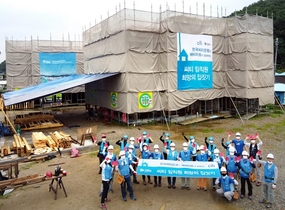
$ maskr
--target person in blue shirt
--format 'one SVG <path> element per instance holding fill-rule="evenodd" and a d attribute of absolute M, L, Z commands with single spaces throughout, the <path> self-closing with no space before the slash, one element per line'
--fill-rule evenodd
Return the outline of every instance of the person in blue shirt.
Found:
<path fill-rule="evenodd" d="M 121 139 L 116 142 L 116 145 L 120 146 L 120 151 L 126 151 L 126 149 L 127 151 L 126 146 L 128 142 L 128 135 L 124 135 Z"/>
<path fill-rule="evenodd" d="M 231 145 L 230 141 L 226 141 L 225 145 L 224 142 L 224 138 L 222 138 L 221 143 L 222 147 L 226 150 L 226 156 L 230 155 L 229 154 L 229 149 Z"/>
<path fill-rule="evenodd" d="M 187 148 L 191 151 L 192 161 L 196 161 L 197 153 L 199 150 L 199 144 L 195 142 L 195 137 L 193 136 L 189 136 L 189 140 L 185 135 L 183 131 L 182 134 L 182 135 L 186 141 L 189 145 L 189 148 Z"/>
<path fill-rule="evenodd" d="M 165 148 L 163 152 L 164 158 L 165 159 L 167 159 L 167 151 L 171 150 L 170 149 L 170 145 L 172 142 L 172 140 L 170 140 L 170 134 L 168 133 L 164 133 L 163 131 L 163 133 L 160 137 L 160 141 L 163 143 L 164 147 Z"/>
<path fill-rule="evenodd" d="M 262 161 L 259 156 L 257 156 L 257 160 L 260 164 L 264 165 L 264 169 L 263 186 L 263 199 L 262 199 L 258 202 L 266 204 L 267 209 L 268 208 L 271 208 L 274 201 L 274 190 L 276 187 L 276 185 L 278 177 L 278 170 L 277 166 L 273 163 L 274 161 L 274 155 L 270 153 L 267 156 L 267 161 Z"/>
<path fill-rule="evenodd" d="M 200 154 L 197 155 L 196 161 L 207 162 L 210 158 L 210 152 L 206 152 L 207 150 L 207 148 L 203 145 L 201 145 L 199 149 L 200 149 Z M 209 179 L 205 178 L 198 178 L 197 183 L 197 190 L 204 189 L 204 191 L 207 191 L 207 180 Z"/>
<path fill-rule="evenodd" d="M 111 162 L 112 163 L 116 161 L 117 161 L 117 157 L 116 156 L 113 152 L 114 148 L 111 144 L 107 149 L 107 152 L 105 152 L 104 157 L 105 159 L 109 159 Z M 109 191 L 113 193 L 113 187 L 112 189 L 113 183 L 113 177 L 114 173 L 113 172 L 112 179 L 110 179 L 109 186 Z M 101 187 L 99 196 L 102 196 L 103 190 L 103 184 Z"/>
<path fill-rule="evenodd" d="M 245 148 L 245 144 L 244 140 L 241 139 L 241 134 L 238 132 L 237 131 L 235 139 L 231 140 L 230 139 L 231 135 L 229 133 L 228 138 L 228 139 L 234 146 L 236 150 L 236 154 L 234 154 L 238 157 L 241 156 L 241 155 Z"/>
<path fill-rule="evenodd" d="M 226 164 L 228 173 L 232 173 L 235 179 L 237 178 L 237 176 L 238 168 L 236 164 L 237 162 L 237 157 L 234 155 L 236 150 L 235 149 L 232 145 L 229 149 L 229 155 L 226 156 Z"/>
<path fill-rule="evenodd" d="M 97 156 L 99 159 L 99 164 L 101 164 L 105 158 L 104 155 L 106 151 L 107 147 L 111 144 L 107 141 L 106 136 L 106 134 L 102 134 L 101 137 L 101 141 L 97 142 L 94 143 L 96 144 L 94 145 L 99 146 L 99 151 Z M 102 173 L 102 169 L 100 166 L 99 173 L 100 174 Z"/>
<path fill-rule="evenodd" d="M 239 160 L 237 160 L 237 166 L 239 167 L 239 171 L 241 179 L 241 194 L 240 198 L 244 198 L 245 196 L 245 182 L 247 182 L 248 190 L 248 197 L 251 201 L 252 199 L 252 185 L 249 179 L 249 175 L 252 170 L 255 166 L 253 162 L 253 160 L 249 160 L 249 155 L 247 151 L 243 151 L 242 154 L 242 158 L 239 162 Z"/>
<path fill-rule="evenodd" d="M 215 183 L 216 185 L 220 184 L 221 186 L 221 188 L 217 189 L 216 192 L 222 196 L 226 197 L 229 203 L 231 204 L 234 193 L 231 187 L 232 183 L 234 185 L 238 185 L 238 182 L 233 178 L 235 177 L 230 178 L 227 174 L 227 169 L 225 167 L 221 167 L 220 172 L 221 170 L 221 177 L 217 179 L 216 179 Z"/>
<path fill-rule="evenodd" d="M 150 158 L 157 160 L 163 160 L 164 158 L 162 154 L 159 150 L 159 146 L 160 145 L 156 144 L 154 146 L 154 152 L 152 152 Z M 160 176 L 154 176 L 154 187 L 158 187 L 156 186 L 160 187 L 162 186 L 161 179 L 162 181 L 162 177 Z"/>
<path fill-rule="evenodd" d="M 131 179 L 131 176 L 130 171 L 132 171 L 135 175 L 136 173 L 131 165 L 131 161 L 126 157 L 126 155 L 125 151 L 120 151 L 119 155 L 120 159 L 118 161 L 118 167 L 115 169 L 120 171 L 118 172 L 124 177 L 124 181 L 121 184 L 121 190 L 122 196 L 124 201 L 127 201 L 126 194 L 126 188 L 128 189 L 130 196 L 130 197 L 132 200 L 136 200 L 136 198 L 134 195 Z"/>
<path fill-rule="evenodd" d="M 170 145 L 170 150 L 168 150 L 167 155 L 167 160 L 171 160 L 175 161 L 179 160 L 179 155 L 177 151 L 175 149 L 175 143 L 172 142 Z M 176 181 L 176 177 L 167 177 L 168 183 L 168 188 L 172 188 L 171 187 L 174 189 L 177 187 L 175 185 Z"/>
<path fill-rule="evenodd" d="M 212 161 L 217 162 L 219 169 L 221 169 L 221 167 L 225 164 L 225 160 L 224 157 L 220 156 L 220 152 L 219 149 L 215 148 L 217 149 L 214 149 L 214 157 Z M 214 177 L 212 181 L 213 185 L 213 191 L 217 190 L 216 189 L 215 183 L 216 179 Z"/>
<path fill-rule="evenodd" d="M 134 171 L 136 171 L 138 160 L 139 162 L 139 158 L 138 157 L 134 155 L 133 151 L 134 149 L 134 145 L 130 144 L 132 145 L 129 145 L 128 150 L 126 153 L 126 157 L 128 158 L 132 165 Z M 136 173 L 132 173 L 133 177 L 133 183 L 138 184 L 140 183 L 138 182 L 137 179 Z"/>
<path fill-rule="evenodd" d="M 214 150 L 217 148 L 215 144 L 214 143 L 214 139 L 211 135 L 209 138 L 205 137 L 205 143 L 208 150 L 210 156 L 210 160 L 213 160 L 214 158 Z"/>
<path fill-rule="evenodd" d="M 143 145 L 143 150 L 141 152 L 141 158 L 144 159 L 150 159 L 151 155 L 151 153 L 148 148 L 148 146 L 145 142 Z M 145 185 L 147 184 L 146 179 L 146 176 L 144 175 L 142 175 L 143 183 Z M 151 179 L 149 175 L 147 177 L 148 178 L 148 182 L 149 184 L 153 184 L 151 181 Z"/>
<path fill-rule="evenodd" d="M 145 131 L 143 131 L 142 134 L 138 139 L 140 143 L 140 149 L 142 150 L 143 143 L 146 143 L 149 147 L 150 143 L 153 143 L 153 141 L 150 135 L 151 134 L 149 134 Z"/>
<path fill-rule="evenodd" d="M 182 161 L 191 161 L 191 152 L 188 148 L 188 143 L 184 142 L 182 146 L 184 150 L 180 151 L 179 156 L 179 160 Z M 181 187 L 182 191 L 184 189 L 190 190 L 190 178 L 184 177 L 182 177 L 181 180 Z"/>
<path fill-rule="evenodd" d="M 100 166 L 102 169 L 102 180 L 103 190 L 101 198 L 101 208 L 105 210 L 107 208 L 105 204 L 105 202 L 107 202 L 111 200 L 107 198 L 108 196 L 108 192 L 109 188 L 110 180 L 112 180 L 113 171 L 113 167 L 111 163 L 111 159 L 107 158 L 105 160 L 104 159 L 100 165 Z"/>

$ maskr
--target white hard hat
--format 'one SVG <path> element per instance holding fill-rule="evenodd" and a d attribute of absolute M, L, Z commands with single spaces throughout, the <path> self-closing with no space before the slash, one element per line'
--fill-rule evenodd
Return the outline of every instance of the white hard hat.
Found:
<path fill-rule="evenodd" d="M 157 144 L 155 144 L 154 147 L 154 149 L 159 149 L 159 145 Z"/>
<path fill-rule="evenodd" d="M 134 149 L 134 145 L 129 145 L 129 148 Z"/>
<path fill-rule="evenodd" d="M 199 150 L 204 150 L 205 149 L 204 145 L 201 145 L 199 148 Z"/>
<path fill-rule="evenodd" d="M 135 141 L 135 138 L 134 137 L 130 137 L 129 141 L 130 140 L 131 141 Z"/>
<path fill-rule="evenodd" d="M 214 149 L 214 153 L 220 153 L 219 149 L 215 148 L 217 149 Z"/>
<path fill-rule="evenodd" d="M 229 152 L 235 152 L 235 148 L 232 146 L 229 147 Z"/>
<path fill-rule="evenodd" d="M 121 152 L 120 150 L 119 156 L 125 155 L 125 151 L 123 149 Z"/>
<path fill-rule="evenodd" d="M 108 145 L 108 150 L 113 150 L 114 148 L 111 144 L 109 147 Z"/>
<path fill-rule="evenodd" d="M 227 170 L 224 166 L 222 167 L 221 167 L 220 171 L 223 172 L 227 172 Z"/>
<path fill-rule="evenodd" d="M 148 146 L 148 144 L 147 143 L 143 143 L 143 146 Z"/>
<path fill-rule="evenodd" d="M 188 147 L 188 143 L 184 142 L 182 146 L 184 147 Z"/>
<path fill-rule="evenodd" d="M 170 147 L 175 147 L 175 143 L 172 142 L 170 145 Z"/>
<path fill-rule="evenodd" d="M 270 153 L 267 155 L 267 159 L 268 158 L 274 159 L 274 155 Z"/>
<path fill-rule="evenodd" d="M 248 152 L 247 151 L 243 151 L 242 154 L 242 156 L 249 156 Z"/>
<path fill-rule="evenodd" d="M 236 136 L 240 136 L 242 135 L 238 132 L 237 131 Z"/>

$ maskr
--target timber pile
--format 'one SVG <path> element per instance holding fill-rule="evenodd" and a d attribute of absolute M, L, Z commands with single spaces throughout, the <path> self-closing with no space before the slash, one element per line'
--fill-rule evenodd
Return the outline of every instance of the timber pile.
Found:
<path fill-rule="evenodd" d="M 11 149 L 7 142 L 6 141 L 5 139 L 3 146 L 1 148 L 1 157 L 3 157 L 7 155 L 10 155 L 11 153 Z"/>
<path fill-rule="evenodd" d="M 32 134 L 32 138 L 33 144 L 36 149 L 39 148 L 43 148 L 47 146 L 47 141 L 48 141 L 46 136 L 41 132 L 33 132 Z"/>
<path fill-rule="evenodd" d="M 19 135 L 15 134 L 14 133 L 13 149 L 16 154 L 20 157 L 28 156 L 31 155 L 32 151 L 32 149 L 30 145 L 29 145 L 27 141 L 24 137 L 20 137 Z"/>
<path fill-rule="evenodd" d="M 32 184 L 40 182 L 47 180 L 45 176 L 40 175 L 36 174 L 32 175 L 30 175 L 25 177 L 10 179 L 3 181 L 0 182 L 0 189 L 2 190 L 6 190 L 4 189 L 13 187 L 12 188 L 23 185 Z"/>
<path fill-rule="evenodd" d="M 73 141 L 72 137 L 68 134 L 61 131 L 56 131 L 52 133 L 50 133 L 51 139 L 53 139 L 56 143 L 56 147 L 59 148 L 70 148 Z"/>
<path fill-rule="evenodd" d="M 25 115 L 17 115 L 15 120 L 14 121 L 15 126 L 17 123 L 21 128 L 21 130 L 31 130 L 49 128 L 61 127 L 64 125 L 57 120 L 56 120 L 52 114 L 48 113 L 44 113 L 38 112 L 40 113 L 32 113 Z"/>

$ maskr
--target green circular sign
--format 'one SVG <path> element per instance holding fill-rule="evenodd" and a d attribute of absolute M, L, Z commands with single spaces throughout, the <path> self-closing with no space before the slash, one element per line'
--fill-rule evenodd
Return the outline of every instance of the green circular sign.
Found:
<path fill-rule="evenodd" d="M 112 93 L 111 96 L 111 105 L 114 107 L 118 106 L 117 105 L 117 97 L 116 93 Z"/>
<path fill-rule="evenodd" d="M 151 94 L 145 93 L 144 93 L 140 96 L 139 100 L 140 106 L 143 106 L 141 107 L 146 108 L 150 106 L 151 104 L 152 99 L 150 95 Z"/>

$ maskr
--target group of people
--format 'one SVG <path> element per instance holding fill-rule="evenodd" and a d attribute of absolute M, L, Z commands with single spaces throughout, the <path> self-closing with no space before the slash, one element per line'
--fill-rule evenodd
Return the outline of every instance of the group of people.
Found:
<path fill-rule="evenodd" d="M 175 144 L 170 138 L 170 133 L 162 133 L 159 140 L 163 143 L 162 150 L 158 144 L 154 144 L 152 152 L 150 144 L 155 142 L 145 130 L 140 137 L 136 138 L 125 135 L 114 144 L 119 145 L 119 151 L 118 161 L 116 156 L 113 152 L 114 148 L 107 139 L 105 134 L 102 134 L 100 141 L 96 142 L 99 148 L 98 156 L 100 164 L 99 174 L 102 174 L 102 186 L 100 192 L 102 209 L 107 209 L 105 202 L 111 201 L 108 198 L 108 191 L 113 192 L 113 182 L 114 172 L 118 171 L 120 175 L 122 175 L 124 179 L 121 185 L 122 200 L 127 201 L 127 191 L 129 191 L 130 199 L 135 200 L 132 183 L 139 184 L 136 171 L 139 159 L 151 159 L 179 161 L 212 161 L 217 162 L 221 173 L 221 178 L 212 178 L 212 190 L 227 198 L 228 202 L 232 202 L 235 188 L 238 184 L 238 177 L 241 183 L 240 198 L 244 198 L 246 191 L 246 183 L 248 192 L 248 199 L 252 200 L 252 184 L 250 178 L 251 173 L 256 174 L 256 186 L 263 186 L 263 197 L 259 202 L 266 204 L 267 209 L 272 206 L 274 199 L 274 189 L 276 185 L 278 175 L 278 171 L 277 167 L 274 163 L 274 156 L 270 152 L 267 156 L 267 161 L 263 161 L 261 157 L 261 150 L 262 142 L 258 135 L 247 135 L 243 141 L 239 132 L 237 132 L 234 139 L 229 132 L 227 141 L 221 139 L 221 145 L 225 150 L 225 155 L 218 149 L 213 137 L 205 137 L 203 145 L 199 145 L 195 140 L 194 136 L 187 137 L 182 133 L 185 141 L 182 145 L 182 150 L 178 151 Z M 155 187 L 162 187 L 162 177 L 158 176 L 153 177 L 154 184 L 149 176 L 142 175 L 143 185 L 151 184 Z M 208 178 L 197 178 L 197 190 L 207 190 Z M 183 177 L 181 180 L 181 189 L 190 190 L 190 177 Z M 168 188 L 176 189 L 176 177 L 167 177 Z M 263 177 L 261 170 L 261 165 L 264 165 L 263 171 Z M 133 176 L 133 181 L 130 180 Z"/>

